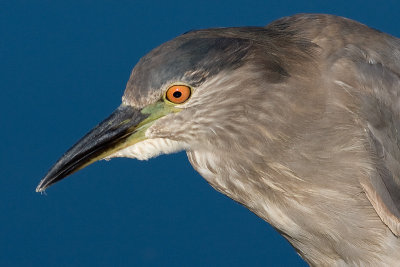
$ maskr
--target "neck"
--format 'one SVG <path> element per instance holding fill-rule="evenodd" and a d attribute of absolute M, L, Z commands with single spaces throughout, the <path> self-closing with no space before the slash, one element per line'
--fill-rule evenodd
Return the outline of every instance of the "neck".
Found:
<path fill-rule="evenodd" d="M 361 188 L 355 188 L 347 191 L 343 188 L 337 190 L 329 186 L 326 181 L 326 186 L 312 185 L 308 179 L 303 179 L 301 175 L 295 172 L 288 166 L 275 162 L 268 164 L 269 170 L 265 171 L 265 175 L 255 182 L 255 171 L 240 172 L 241 166 L 232 163 L 238 161 L 219 157 L 215 154 L 194 151 L 188 153 L 189 160 L 198 172 L 218 191 L 239 202 L 277 229 L 293 246 L 304 260 L 310 264 L 320 266 L 363 265 L 380 266 L 384 264 L 391 266 L 396 266 L 400 260 L 400 242 L 381 221 L 372 207 Z M 229 167 L 229 171 L 225 170 L 221 166 Z"/>

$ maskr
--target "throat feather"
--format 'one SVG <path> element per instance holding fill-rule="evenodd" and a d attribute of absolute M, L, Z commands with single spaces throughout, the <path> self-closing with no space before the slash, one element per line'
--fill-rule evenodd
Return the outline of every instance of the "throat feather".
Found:
<path fill-rule="evenodd" d="M 167 154 L 176 153 L 186 149 L 188 147 L 185 143 L 168 139 L 158 138 L 150 139 L 145 140 L 123 149 L 105 158 L 106 160 L 117 157 L 121 157 L 134 158 L 140 160 L 147 160 L 154 157 L 158 156 L 162 154 Z"/>

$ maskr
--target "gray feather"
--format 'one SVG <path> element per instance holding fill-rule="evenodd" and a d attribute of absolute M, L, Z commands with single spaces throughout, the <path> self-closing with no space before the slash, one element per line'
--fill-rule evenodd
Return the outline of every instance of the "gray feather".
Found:
<path fill-rule="evenodd" d="M 133 71 L 124 95 L 124 102 L 139 108 L 159 100 L 169 83 L 180 81 L 193 85 L 194 92 L 183 111 L 159 120 L 147 132 L 148 138 L 165 138 L 188 144 L 187 154 L 193 167 L 217 190 L 245 206 L 276 228 L 310 265 L 333 266 L 353 265 L 362 266 L 396 266 L 400 261 L 400 150 L 399 146 L 400 110 L 400 43 L 398 39 L 351 20 L 327 15 L 302 14 L 278 20 L 264 27 L 227 28 L 192 31 L 158 47 L 140 61 Z"/>

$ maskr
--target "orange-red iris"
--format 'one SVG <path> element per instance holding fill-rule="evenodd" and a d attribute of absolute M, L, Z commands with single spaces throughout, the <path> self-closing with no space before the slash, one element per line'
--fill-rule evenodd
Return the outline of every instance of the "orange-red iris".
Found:
<path fill-rule="evenodd" d="M 174 85 L 167 89 L 166 97 L 169 101 L 176 104 L 180 104 L 184 102 L 190 97 L 191 93 L 190 87 L 183 85 Z"/>

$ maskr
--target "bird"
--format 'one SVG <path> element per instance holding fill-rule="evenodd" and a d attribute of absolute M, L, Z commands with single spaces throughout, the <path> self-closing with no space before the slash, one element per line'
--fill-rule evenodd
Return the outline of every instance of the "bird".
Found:
<path fill-rule="evenodd" d="M 40 182 L 35 191 L 40 192 L 69 175 L 99 160 L 123 157 L 145 160 L 164 154 L 185 151 L 192 166 L 213 188 L 244 206 L 275 228 L 310 266 L 400 266 L 400 39 L 350 19 L 326 14 L 297 14 L 281 18 L 261 27 L 234 27 L 191 30 L 157 47 L 140 59 L 131 72 L 120 106 L 107 118 L 96 126 L 65 153 L 54 165 Z"/>

